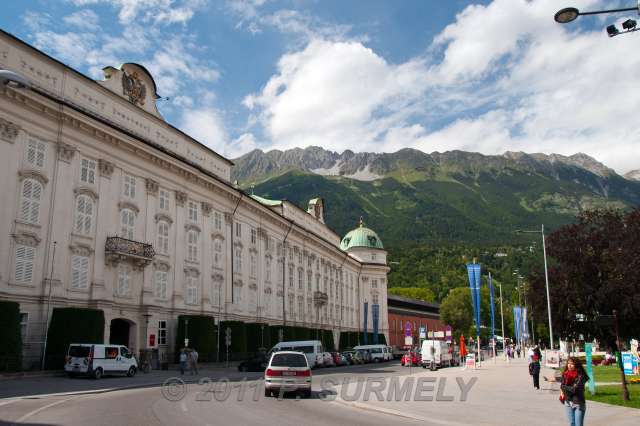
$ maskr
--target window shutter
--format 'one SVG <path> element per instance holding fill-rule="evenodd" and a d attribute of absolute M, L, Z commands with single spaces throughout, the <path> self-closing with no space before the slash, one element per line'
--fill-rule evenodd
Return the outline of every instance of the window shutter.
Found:
<path fill-rule="evenodd" d="M 15 261 L 15 278 L 17 282 L 27 283 L 32 281 L 33 275 L 33 265 L 35 254 L 35 248 L 21 245 L 16 246 Z"/>

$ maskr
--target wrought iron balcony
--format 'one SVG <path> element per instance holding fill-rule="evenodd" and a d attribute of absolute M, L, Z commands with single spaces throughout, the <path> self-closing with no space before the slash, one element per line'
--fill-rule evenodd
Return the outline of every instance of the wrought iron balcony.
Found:
<path fill-rule="evenodd" d="M 314 305 L 317 306 L 323 306 L 327 304 L 328 302 L 328 297 L 327 293 L 322 292 L 318 291 L 313 292 L 313 297 Z"/>
<path fill-rule="evenodd" d="M 116 264 L 122 261 L 130 261 L 140 267 L 145 267 L 152 261 L 155 255 L 155 252 L 151 244 L 148 244 L 119 237 L 107 237 L 105 248 L 105 255 L 108 262 Z"/>

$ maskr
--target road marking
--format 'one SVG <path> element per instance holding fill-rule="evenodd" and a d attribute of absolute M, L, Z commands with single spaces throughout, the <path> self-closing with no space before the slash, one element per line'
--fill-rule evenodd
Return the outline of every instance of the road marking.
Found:
<path fill-rule="evenodd" d="M 39 413 L 47 409 L 52 407 L 63 403 L 76 398 L 75 396 L 73 397 L 54 402 L 39 408 L 28 413 L 24 415 L 15 421 L 15 423 L 20 423 L 24 421 L 30 417 Z"/>
<path fill-rule="evenodd" d="M 7 405 L 20 400 L 22 398 L 11 398 L 13 399 L 1 400 L 0 401 L 0 406 L 2 406 Z"/>

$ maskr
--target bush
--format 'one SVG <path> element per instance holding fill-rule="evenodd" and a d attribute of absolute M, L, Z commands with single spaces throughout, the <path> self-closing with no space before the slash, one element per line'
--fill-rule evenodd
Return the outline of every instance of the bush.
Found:
<path fill-rule="evenodd" d="M 197 350 L 198 354 L 198 361 L 209 362 L 216 361 L 217 353 L 217 336 L 218 328 L 215 324 L 213 317 L 196 315 L 182 315 L 178 317 L 178 329 L 176 335 L 176 357 L 179 357 L 179 349 L 184 347 L 185 331 L 185 320 L 189 319 L 188 328 L 189 347 Z"/>
<path fill-rule="evenodd" d="M 70 343 L 104 343 L 104 330 L 105 324 L 104 313 L 100 310 L 81 308 L 54 308 L 48 331 L 45 368 L 48 369 L 59 369 L 63 367 L 66 354 Z"/>
<path fill-rule="evenodd" d="M 3 342 L 0 345 L 0 371 L 16 371 L 21 369 L 22 365 L 22 345 L 20 325 L 20 312 L 18 303 L 9 301 L 0 301 L 0 342 Z"/>

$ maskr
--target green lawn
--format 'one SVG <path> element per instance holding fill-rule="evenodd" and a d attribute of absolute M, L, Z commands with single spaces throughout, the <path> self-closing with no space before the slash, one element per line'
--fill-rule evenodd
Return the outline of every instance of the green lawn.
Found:
<path fill-rule="evenodd" d="M 588 391 L 585 391 L 586 399 L 609 404 L 623 406 L 633 408 L 640 409 L 640 384 L 628 384 L 628 388 L 630 396 L 630 401 L 623 403 L 622 396 L 622 389 L 620 385 L 597 386 L 596 389 L 596 395 L 591 395 Z"/>
<path fill-rule="evenodd" d="M 594 376 L 596 384 L 600 382 L 601 383 L 611 382 L 620 383 L 620 371 L 615 364 L 608 366 L 593 366 Z"/>

